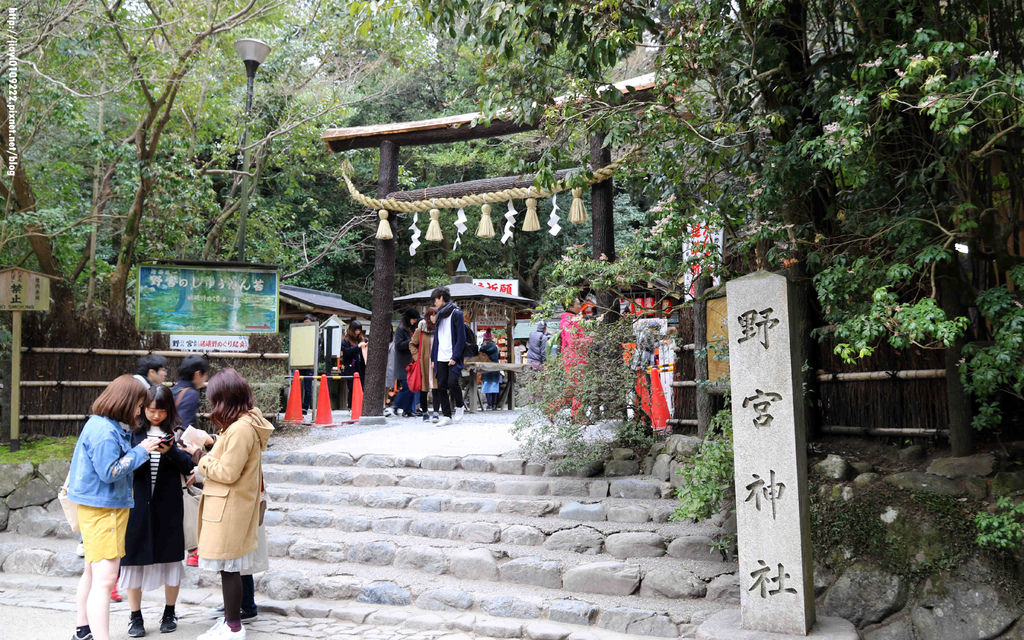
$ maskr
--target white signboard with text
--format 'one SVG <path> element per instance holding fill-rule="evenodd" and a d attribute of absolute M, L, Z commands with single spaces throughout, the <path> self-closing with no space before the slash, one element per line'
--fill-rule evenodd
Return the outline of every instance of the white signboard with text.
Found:
<path fill-rule="evenodd" d="M 249 336 L 227 336 L 207 335 L 173 334 L 170 337 L 170 350 L 184 351 L 219 352 L 223 351 L 232 352 L 244 352 L 249 350 Z"/>
<path fill-rule="evenodd" d="M 517 296 L 519 295 L 519 283 L 518 279 L 473 279 L 473 284 L 487 289 L 501 293 Z"/>

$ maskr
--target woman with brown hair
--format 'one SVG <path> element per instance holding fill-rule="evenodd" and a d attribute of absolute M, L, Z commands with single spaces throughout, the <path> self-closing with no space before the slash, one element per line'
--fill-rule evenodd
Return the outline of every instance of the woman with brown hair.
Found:
<path fill-rule="evenodd" d="M 256 407 L 250 385 L 233 368 L 227 368 L 213 375 L 207 384 L 207 397 L 212 405 L 211 420 L 218 428 L 219 436 L 209 454 L 195 453 L 199 460 L 196 471 L 206 479 L 199 508 L 199 568 L 220 572 L 225 614 L 209 631 L 199 636 L 198 640 L 245 639 L 245 630 L 241 623 L 242 573 L 251 571 L 256 561 L 257 531 L 262 515 L 261 502 L 262 482 L 261 455 L 274 428 Z"/>
<path fill-rule="evenodd" d="M 169 446 L 169 441 L 149 436 L 133 447 L 130 432 L 134 427 L 147 398 L 146 388 L 127 373 L 112 381 L 91 406 L 92 415 L 85 424 L 75 446 L 68 478 L 68 499 L 78 505 L 78 518 L 85 555 L 85 563 L 76 598 L 76 630 L 73 640 L 109 640 L 109 613 L 110 593 L 116 582 L 121 559 L 125 554 L 125 536 L 130 510 L 133 506 L 132 486 L 135 469 L 149 460 L 152 451 Z"/>
<path fill-rule="evenodd" d="M 430 363 L 430 357 L 435 327 L 436 309 L 428 308 L 424 318 L 420 320 L 417 328 L 410 342 L 410 346 L 413 362 L 420 362 L 420 374 L 421 378 L 420 393 L 420 405 L 422 410 L 424 422 L 431 421 L 438 424 L 439 418 L 438 410 L 439 404 L 437 381 Z M 428 390 L 431 394 L 434 410 L 432 416 L 428 409 Z"/>

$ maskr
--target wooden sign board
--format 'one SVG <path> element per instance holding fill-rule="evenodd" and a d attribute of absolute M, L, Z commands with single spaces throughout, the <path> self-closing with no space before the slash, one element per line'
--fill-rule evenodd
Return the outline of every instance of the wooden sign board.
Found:
<path fill-rule="evenodd" d="M 311 369 L 317 367 L 317 342 L 318 324 L 314 322 L 291 324 L 289 328 L 290 341 L 289 356 L 289 369 Z"/>
<path fill-rule="evenodd" d="M 707 300 L 707 322 L 706 337 L 708 348 L 708 377 L 710 382 L 714 383 L 729 375 L 728 346 L 728 330 L 727 297 L 721 297 Z"/>
<path fill-rule="evenodd" d="M 49 309 L 50 303 L 50 284 L 48 276 L 17 267 L 0 270 L 0 310 L 9 311 L 45 311 Z"/>

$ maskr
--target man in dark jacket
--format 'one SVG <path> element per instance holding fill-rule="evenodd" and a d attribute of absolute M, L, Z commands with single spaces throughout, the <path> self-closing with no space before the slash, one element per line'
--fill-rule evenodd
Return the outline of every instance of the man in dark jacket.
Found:
<path fill-rule="evenodd" d="M 466 340 L 464 315 L 457 305 L 451 301 L 450 290 L 446 287 L 438 287 L 431 294 L 433 307 L 437 312 L 435 337 L 431 350 L 431 361 L 434 368 L 439 392 L 441 408 L 443 416 L 437 424 L 438 427 L 452 424 L 454 407 L 454 421 L 460 421 L 464 415 L 463 399 L 460 382 L 463 365 L 463 352 Z"/>
<path fill-rule="evenodd" d="M 526 358 L 528 366 L 535 370 L 539 370 L 546 359 L 547 327 L 546 322 L 538 322 L 535 331 L 530 334 L 527 347 Z"/>
<path fill-rule="evenodd" d="M 209 378 L 210 365 L 201 355 L 191 354 L 184 358 L 177 372 L 178 380 L 171 389 L 178 415 L 181 421 L 180 426 L 183 430 L 189 426 L 199 427 L 195 424 L 196 413 L 200 402 L 200 389 L 204 388 Z"/>

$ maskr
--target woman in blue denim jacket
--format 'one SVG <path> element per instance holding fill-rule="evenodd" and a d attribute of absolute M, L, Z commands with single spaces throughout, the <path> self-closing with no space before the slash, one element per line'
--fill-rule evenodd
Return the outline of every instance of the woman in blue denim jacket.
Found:
<path fill-rule="evenodd" d="M 68 483 L 68 499 L 78 504 L 78 517 L 85 553 L 85 567 L 78 587 L 75 640 L 109 640 L 109 595 L 116 581 L 121 558 L 125 553 L 125 535 L 129 511 L 133 505 L 132 488 L 134 470 L 149 460 L 151 451 L 171 446 L 159 438 L 147 438 L 133 448 L 129 425 L 134 425 L 146 400 L 146 389 L 130 375 L 122 375 L 113 381 L 93 403 L 91 416 L 84 426 L 73 453 Z"/>

